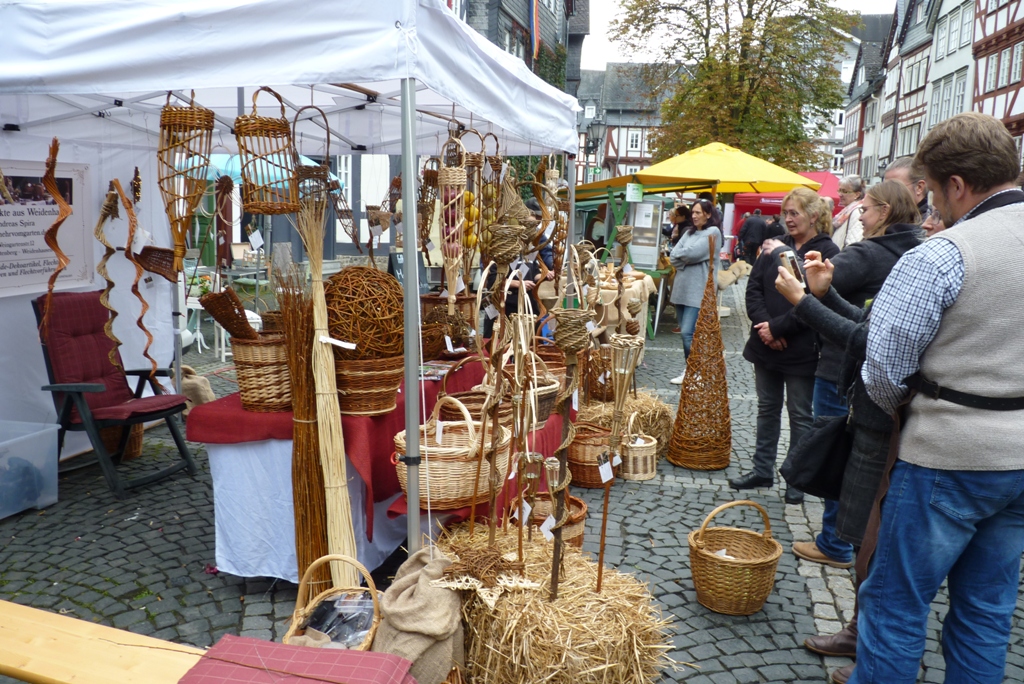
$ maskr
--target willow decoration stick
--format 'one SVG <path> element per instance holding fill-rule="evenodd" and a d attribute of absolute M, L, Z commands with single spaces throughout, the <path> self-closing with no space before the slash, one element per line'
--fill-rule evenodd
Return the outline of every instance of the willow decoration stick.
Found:
<path fill-rule="evenodd" d="M 114 333 L 113 328 L 114 319 L 118 316 L 118 313 L 109 302 L 109 295 L 115 285 L 109 276 L 107 265 L 109 258 L 115 254 L 116 250 L 107 239 L 103 227 L 108 218 L 119 218 L 118 209 L 118 196 L 112 182 L 100 211 L 100 215 L 94 230 L 94 236 L 105 247 L 105 253 L 96 266 L 96 271 L 106 281 L 106 286 L 100 296 L 100 303 L 112 313 L 104 325 L 105 334 L 114 342 L 114 347 L 109 350 L 108 357 L 112 365 L 119 368 L 118 352 L 121 342 Z"/>
<path fill-rule="evenodd" d="M 347 468 L 332 346 L 321 341 L 321 337 L 330 338 L 323 280 L 323 247 L 327 201 L 326 185 L 312 176 L 303 182 L 299 194 L 299 211 L 295 220 L 295 227 L 301 238 L 307 252 L 310 268 L 314 334 L 312 354 L 320 460 L 324 476 L 327 517 L 328 548 L 331 554 L 342 554 L 353 558 L 357 555 L 350 502 L 347 486 Z M 357 571 L 347 564 L 331 563 L 331 573 L 335 586 L 357 586 L 359 581 Z"/>
<path fill-rule="evenodd" d="M 303 576 L 311 563 L 329 553 L 324 475 L 320 462 L 318 429 L 316 424 L 317 408 L 312 358 L 314 338 L 313 302 L 303 275 L 293 272 L 278 278 L 278 300 L 282 313 L 290 376 L 293 418 L 293 443 L 292 478 L 295 519 L 295 542 L 299 577 Z M 331 580 L 329 565 L 323 564 L 316 568 L 313 581 L 323 589 Z"/>
<path fill-rule="evenodd" d="M 419 188 L 417 206 L 417 223 L 418 247 L 422 252 L 428 266 L 433 266 L 430 259 L 428 245 L 431 241 L 431 231 L 433 223 L 436 202 L 438 195 L 438 172 L 440 165 L 440 159 L 431 156 L 424 165 L 422 173 L 422 180 Z"/>
<path fill-rule="evenodd" d="M 464 202 L 464 193 L 467 182 L 467 175 L 464 166 L 445 165 L 441 167 L 438 173 L 440 193 L 442 204 L 442 253 L 448 293 L 448 315 L 454 317 L 457 292 L 457 285 L 463 250 L 462 240 L 465 223 Z M 456 145 L 462 152 L 461 158 L 465 159 L 465 151 L 460 140 L 456 138 L 450 138 L 445 147 Z"/>
<path fill-rule="evenodd" d="M 57 241 L 57 236 L 59 229 L 63 223 L 72 213 L 72 208 L 65 200 L 56 182 L 55 173 L 56 162 L 59 149 L 59 141 L 55 136 L 51 143 L 44 176 L 42 180 L 43 185 L 53 198 L 58 207 L 58 216 L 44 234 L 44 240 L 54 253 L 59 262 L 48 280 L 46 305 L 40 328 L 45 335 L 47 328 L 50 305 L 55 284 L 60 273 L 66 268 L 70 261 L 66 254 L 61 250 Z"/>
<path fill-rule="evenodd" d="M 132 248 L 138 224 L 138 220 L 131 201 L 124 191 L 118 179 L 114 179 L 112 183 L 120 199 L 128 220 L 128 233 L 125 250 L 125 256 L 134 267 L 136 272 L 131 288 L 132 292 L 141 303 L 141 310 L 136 324 L 144 334 L 147 341 L 143 350 L 143 356 L 151 362 L 151 377 L 155 376 L 158 366 L 156 360 L 150 356 L 149 350 L 154 340 L 153 336 L 144 324 L 144 316 L 150 307 L 139 289 L 139 283 L 144 272 L 142 265 L 138 262 Z"/>

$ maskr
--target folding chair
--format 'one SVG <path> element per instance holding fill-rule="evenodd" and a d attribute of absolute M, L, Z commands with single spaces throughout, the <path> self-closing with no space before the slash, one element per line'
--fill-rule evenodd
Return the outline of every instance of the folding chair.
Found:
<path fill-rule="evenodd" d="M 81 293 L 55 293 L 52 297 L 46 331 L 39 331 L 50 384 L 41 388 L 52 393 L 60 427 L 58 434 L 58 452 L 62 449 L 66 431 L 85 431 L 88 435 L 107 483 L 117 497 L 123 500 L 127 490 L 154 482 L 181 470 L 195 476 L 197 468 L 174 417 L 185 409 L 186 398 L 182 395 L 166 394 L 149 369 L 124 371 L 118 352 L 114 352 L 118 366 L 108 357 L 115 344 L 103 331 L 110 312 L 100 304 L 100 291 Z M 132 425 L 164 419 L 178 448 L 180 460 L 162 470 L 129 480 L 119 477 L 115 466 L 124 451 Z M 121 441 L 115 454 L 109 453 L 101 439 L 100 429 L 123 426 Z M 41 323 L 47 298 L 43 295 L 32 302 L 37 322 Z M 139 378 L 134 393 L 129 387 L 128 376 Z M 155 395 L 142 397 L 147 379 Z M 168 368 L 156 371 L 156 376 L 171 377 Z"/>

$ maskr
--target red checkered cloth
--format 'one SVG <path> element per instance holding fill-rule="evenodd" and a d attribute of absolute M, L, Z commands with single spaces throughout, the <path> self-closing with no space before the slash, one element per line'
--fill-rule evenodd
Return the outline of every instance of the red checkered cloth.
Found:
<path fill-rule="evenodd" d="M 251 638 L 225 635 L 179 680 L 179 684 L 415 684 L 416 680 L 409 673 L 412 662 L 390 654 L 284 645 Z"/>

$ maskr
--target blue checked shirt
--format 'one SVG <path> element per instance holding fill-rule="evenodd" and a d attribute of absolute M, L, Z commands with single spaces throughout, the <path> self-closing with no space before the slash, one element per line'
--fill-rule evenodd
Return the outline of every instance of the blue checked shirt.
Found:
<path fill-rule="evenodd" d="M 862 377 L 871 400 L 891 415 L 910 391 L 902 381 L 920 370 L 920 358 L 937 334 L 943 312 L 955 302 L 963 285 L 964 265 L 960 250 L 950 241 L 942 238 L 941 234 L 904 254 L 890 273 L 872 305 L 865 362 L 862 368 Z M 1018 190 L 1014 188 L 993 194 L 971 209 L 953 225 L 957 225 L 972 217 L 981 205 L 993 197 Z"/>

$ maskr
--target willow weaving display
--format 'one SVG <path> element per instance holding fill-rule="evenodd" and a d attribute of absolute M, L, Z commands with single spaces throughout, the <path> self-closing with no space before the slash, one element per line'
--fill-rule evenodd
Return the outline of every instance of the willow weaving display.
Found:
<path fill-rule="evenodd" d="M 394 276 L 368 266 L 349 266 L 329 278 L 325 287 L 325 296 L 330 334 L 335 340 L 355 344 L 355 349 L 336 347 L 334 353 L 336 360 L 363 360 L 388 358 L 404 355 L 403 289 Z"/>
<path fill-rule="evenodd" d="M 723 344 L 718 315 L 717 292 L 714 269 L 710 269 L 695 330 L 680 397 L 674 428 L 666 458 L 675 465 L 698 470 L 719 470 L 729 466 L 731 449 L 731 421 Z M 713 262 L 715 244 L 712 237 L 708 242 Z"/>
<path fill-rule="evenodd" d="M 483 219 L 483 172 L 486 160 L 486 147 L 483 137 L 475 130 L 471 129 L 462 134 L 463 141 L 470 135 L 476 136 L 481 148 L 479 152 L 465 151 L 465 166 L 467 174 L 467 186 L 464 196 L 464 211 L 465 224 L 462 239 L 463 252 L 462 257 L 462 269 L 467 278 L 473 271 L 473 265 L 479 251 L 481 230 Z"/>
<path fill-rule="evenodd" d="M 464 201 L 464 194 L 467 182 L 467 176 L 465 168 L 461 166 L 444 165 L 439 171 L 439 184 L 442 207 L 442 254 L 448 293 L 448 314 L 452 317 L 455 313 L 457 289 L 462 253 L 462 238 L 465 224 Z M 455 138 L 450 138 L 446 146 L 454 143 L 465 155 L 461 142 Z"/>
<path fill-rule="evenodd" d="M 233 126 L 239 151 L 242 181 L 241 190 L 243 210 L 251 213 L 269 215 L 296 213 L 300 210 L 298 184 L 295 170 L 297 155 L 294 149 L 292 127 L 285 115 L 285 108 L 282 97 L 271 88 L 261 87 L 252 94 L 252 114 L 237 116 Z M 277 99 L 280 106 L 281 117 L 259 116 L 257 109 L 257 99 L 260 92 L 267 92 Z"/>
<path fill-rule="evenodd" d="M 438 195 L 438 171 L 440 164 L 439 158 L 432 157 L 424 164 L 417 202 L 417 225 L 418 247 L 423 254 L 428 266 L 432 265 L 429 253 L 429 246 L 431 242 L 431 232 L 433 224 L 436 203 Z"/>
<path fill-rule="evenodd" d="M 161 111 L 158 156 L 158 182 L 169 222 L 173 241 L 173 267 L 175 274 L 183 269 L 183 260 L 186 249 L 186 236 L 194 213 L 206 189 L 214 123 L 214 114 L 211 110 L 196 106 L 193 99 L 187 107 L 173 106 L 169 103 L 171 94 L 168 90 L 167 101 Z"/>
<path fill-rule="evenodd" d="M 313 307 L 310 293 L 305 284 L 305 278 L 293 273 L 279 280 L 277 297 L 280 306 L 287 350 L 293 417 L 292 483 L 295 519 L 295 543 L 299 578 L 303 576 L 311 563 L 328 553 L 326 504 L 323 471 L 320 464 L 315 386 L 312 358 L 314 343 Z M 318 589 L 327 586 L 331 578 L 328 565 L 319 565 L 311 580 Z"/>
<path fill-rule="evenodd" d="M 357 554 L 347 483 L 347 469 L 332 346 L 323 340 L 329 337 L 327 309 L 323 281 L 323 249 L 325 230 L 325 215 L 328 201 L 326 185 L 311 177 L 303 183 L 299 197 L 299 208 L 294 225 L 302 240 L 308 256 L 310 272 L 314 327 L 312 354 L 320 459 L 323 470 L 327 505 L 328 548 L 332 554 L 340 554 L 355 558 Z M 331 563 L 331 573 L 335 586 L 354 586 L 359 580 L 352 566 L 339 563 Z"/>
<path fill-rule="evenodd" d="M 96 271 L 104 280 L 106 284 L 104 289 L 100 296 L 100 303 L 112 313 L 104 325 L 104 333 L 115 343 L 108 353 L 108 358 L 114 366 L 120 367 L 118 350 L 122 342 L 114 335 L 113 324 L 118 314 L 109 301 L 109 295 L 115 285 L 114 281 L 110 278 L 107 266 L 110 257 L 115 254 L 116 250 L 106 237 L 104 230 L 104 225 L 109 218 L 119 218 L 118 209 L 118 197 L 112 182 L 100 211 L 100 215 L 94 231 L 94 237 L 105 247 L 105 253 L 96 266 Z"/>
<path fill-rule="evenodd" d="M 141 310 L 136 322 L 137 327 L 143 332 L 146 338 L 146 343 L 143 349 L 143 355 L 151 364 L 151 376 L 155 374 L 158 368 L 156 360 L 150 356 L 149 351 L 154 340 L 152 335 L 145 325 L 144 317 L 149 308 L 148 303 L 143 296 L 139 287 L 139 283 L 144 272 L 143 268 L 135 258 L 132 248 L 138 226 L 138 220 L 134 210 L 134 206 L 120 184 L 119 180 L 114 179 L 112 183 L 120 199 L 128 221 L 128 232 L 125 249 L 125 256 L 135 269 L 135 276 L 131 287 L 131 291 L 141 303 Z"/>
<path fill-rule="evenodd" d="M 56 161 L 59 150 L 59 140 L 54 136 L 49 149 L 49 154 L 45 167 L 45 172 L 42 182 L 46 190 L 54 200 L 58 207 L 58 214 L 55 220 L 44 233 L 44 240 L 46 244 L 54 253 L 57 259 L 57 264 L 48 281 L 46 303 L 40 329 L 45 334 L 47 327 L 53 290 L 58 277 L 71 261 L 68 257 L 60 248 L 57 239 L 58 232 L 62 224 L 72 213 L 72 209 L 63 196 L 56 181 L 55 174 Z"/>

